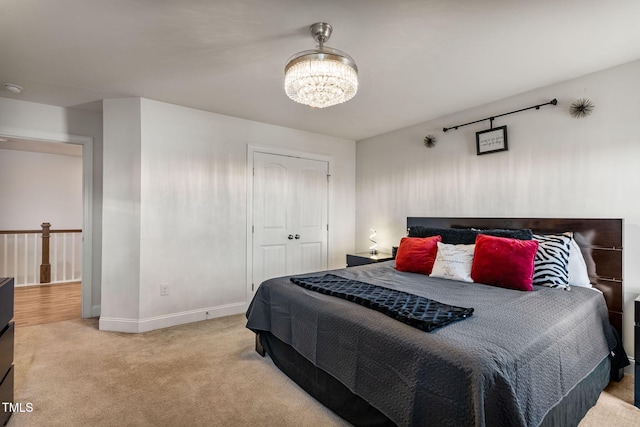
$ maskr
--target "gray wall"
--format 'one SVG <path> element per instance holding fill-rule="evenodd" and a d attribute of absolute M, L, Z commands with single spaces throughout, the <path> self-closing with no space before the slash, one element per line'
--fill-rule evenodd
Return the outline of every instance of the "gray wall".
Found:
<path fill-rule="evenodd" d="M 325 155 L 331 157 L 329 260 L 330 268 L 344 267 L 346 253 L 354 249 L 355 193 L 355 142 L 221 115 L 149 100 L 137 99 L 104 100 L 104 203 L 102 275 L 102 314 L 99 327 L 105 329 L 136 332 L 219 316 L 243 312 L 251 296 L 247 283 L 247 145 L 271 146 Z M 160 296 L 160 286 L 169 285 L 170 295 Z"/>
<path fill-rule="evenodd" d="M 82 158 L 77 156 L 4 149 L 0 149 L 0 203 L 3 211 L 0 217 L 0 230 L 30 230 L 39 229 L 42 222 L 50 222 L 53 229 L 81 229 L 83 219 L 82 168 Z"/>
<path fill-rule="evenodd" d="M 357 142 L 357 163 L 356 246 L 360 251 L 367 248 L 369 226 L 377 229 L 379 248 L 388 250 L 404 236 L 407 216 L 571 217 L 620 217 L 625 219 L 624 289 L 625 293 L 624 338 L 627 351 L 632 354 L 633 300 L 640 292 L 640 232 L 640 203 L 638 187 L 640 183 L 640 79 L 640 60 L 631 63 L 533 91 L 386 134 Z M 460 124 L 546 102 L 557 97 L 559 104 L 495 119 L 494 127 L 507 125 L 509 151 L 476 156 L 475 132 L 489 128 L 488 121 L 443 133 L 442 128 Z M 596 106 L 592 115 L 581 119 L 572 118 L 567 111 L 572 101 L 583 97 L 590 98 Z M 426 148 L 422 141 L 426 134 L 436 134 L 438 142 L 434 148 Z"/>

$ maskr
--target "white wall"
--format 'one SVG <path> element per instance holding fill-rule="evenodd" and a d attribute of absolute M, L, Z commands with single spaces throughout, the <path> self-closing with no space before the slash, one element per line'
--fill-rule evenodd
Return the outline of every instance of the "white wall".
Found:
<path fill-rule="evenodd" d="M 101 326 L 104 318 L 121 319 L 125 322 L 132 322 L 125 319 L 138 319 L 140 310 L 140 207 L 141 191 L 140 180 L 141 158 L 141 115 L 140 98 L 103 100 L 103 127 L 104 131 L 103 164 L 103 205 L 102 226 L 103 232 L 101 306 Z"/>
<path fill-rule="evenodd" d="M 0 219 L 0 230 L 38 230 L 43 222 L 50 222 L 53 229 L 81 229 L 83 216 L 82 171 L 82 157 L 0 149 L 0 204 L 3 210 Z"/>
<path fill-rule="evenodd" d="M 633 335 L 633 300 L 640 292 L 640 228 L 640 199 L 637 194 L 640 181 L 640 80 L 640 60 L 632 63 L 533 91 L 362 141 L 357 142 L 357 166 L 356 247 L 362 251 L 367 248 L 369 226 L 377 229 L 380 249 L 390 249 L 405 234 L 406 216 L 571 217 L 620 217 L 625 219 L 624 264 L 624 337 L 626 350 L 632 355 Z M 507 124 L 509 151 L 476 156 L 475 132 L 490 128 L 487 121 L 443 133 L 443 128 L 546 102 L 558 98 L 558 105 L 523 112 L 496 119 L 493 127 Z M 596 106 L 592 115 L 581 119 L 572 118 L 567 111 L 572 101 L 583 97 L 589 97 Z M 434 148 L 426 148 L 422 141 L 426 134 L 435 134 L 438 141 Z"/>
<path fill-rule="evenodd" d="M 144 99 L 104 100 L 104 197 L 103 293 L 101 329 L 135 332 L 199 320 L 211 317 L 243 312 L 248 302 L 246 274 L 247 214 L 247 145 L 273 146 L 331 156 L 332 174 L 330 204 L 330 268 L 344 267 L 346 253 L 354 249 L 355 193 L 355 142 L 216 114 Z M 139 292 L 138 314 L 129 304 L 132 292 Z M 117 271 L 114 258 L 126 266 L 127 278 Z M 133 243 L 136 222 L 139 222 L 139 250 Z M 136 191 L 123 191 L 126 182 L 139 189 L 139 206 Z M 136 140 L 136 116 L 140 114 L 139 149 Z M 169 284 L 169 296 L 160 296 L 161 284 Z M 139 252 L 138 285 L 135 273 L 135 251 Z"/>
<path fill-rule="evenodd" d="M 92 269 L 90 281 L 91 285 L 90 300 L 85 304 L 85 299 L 83 294 L 83 304 L 88 306 L 88 311 L 96 317 L 100 312 L 101 243 L 102 179 L 102 114 L 94 112 L 84 111 L 5 98 L 0 98 L 0 132 L 12 135 L 28 135 L 35 140 L 57 140 L 68 135 L 72 135 L 91 138 L 92 164 L 92 172 L 91 205 L 86 208 L 89 212 L 91 227 L 91 236 L 84 241 L 91 241 L 92 257 L 91 263 Z M 86 314 L 84 305 L 82 310 Z M 85 276 L 84 280 L 88 283 Z"/>

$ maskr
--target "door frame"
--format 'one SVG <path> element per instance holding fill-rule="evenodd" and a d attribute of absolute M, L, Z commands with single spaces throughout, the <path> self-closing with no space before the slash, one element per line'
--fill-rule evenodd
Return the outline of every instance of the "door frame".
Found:
<path fill-rule="evenodd" d="M 247 146 L 247 199 L 246 204 L 247 208 L 246 235 L 246 299 L 247 305 L 250 303 L 255 291 L 260 284 L 257 282 L 252 290 L 253 262 L 253 183 L 254 153 L 258 152 L 268 154 L 293 157 L 311 160 L 325 161 L 328 165 L 328 173 L 330 177 L 332 173 L 332 156 L 280 147 L 258 145 L 249 143 Z M 327 192 L 327 224 L 331 223 L 331 206 L 332 192 L 329 178 Z M 327 262 L 329 261 L 330 245 L 331 245 L 329 232 L 327 229 Z"/>
<path fill-rule="evenodd" d="M 83 198 L 83 222 L 82 245 L 82 283 L 81 310 L 82 318 L 91 318 L 99 315 L 99 313 L 93 313 L 92 300 L 92 286 L 93 228 L 93 138 L 64 133 L 40 131 L 39 130 L 8 127 L 0 125 L 0 135 L 10 138 L 56 143 L 64 143 L 82 145 L 82 176 Z"/>

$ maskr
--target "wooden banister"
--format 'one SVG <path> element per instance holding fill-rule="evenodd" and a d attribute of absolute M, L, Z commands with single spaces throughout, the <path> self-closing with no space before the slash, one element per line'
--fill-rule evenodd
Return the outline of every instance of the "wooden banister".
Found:
<path fill-rule="evenodd" d="M 42 229 L 37 230 L 0 230 L 0 235 L 26 234 L 38 234 L 42 233 Z M 57 230 L 49 230 L 50 234 L 61 233 L 81 233 L 83 229 L 61 229 Z"/>
<path fill-rule="evenodd" d="M 42 262 L 40 268 L 40 283 L 51 283 L 51 266 L 50 262 L 49 255 L 50 230 L 51 224 L 47 222 L 42 223 Z"/>

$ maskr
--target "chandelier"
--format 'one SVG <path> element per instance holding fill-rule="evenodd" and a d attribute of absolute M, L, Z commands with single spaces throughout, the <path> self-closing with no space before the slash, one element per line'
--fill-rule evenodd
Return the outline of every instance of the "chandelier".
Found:
<path fill-rule="evenodd" d="M 311 25 L 309 29 L 312 36 L 318 44 L 317 49 L 303 51 L 296 54 L 289 59 L 285 68 L 285 91 L 288 97 L 294 101 L 317 108 L 325 108 L 345 102 L 354 97 L 358 89 L 357 67 L 354 61 L 348 54 L 333 48 L 325 47 L 324 43 L 328 40 L 332 32 L 332 26 L 321 22 Z"/>

